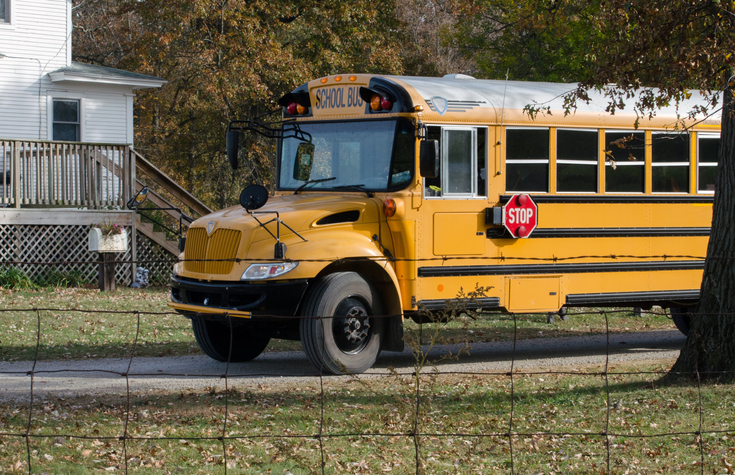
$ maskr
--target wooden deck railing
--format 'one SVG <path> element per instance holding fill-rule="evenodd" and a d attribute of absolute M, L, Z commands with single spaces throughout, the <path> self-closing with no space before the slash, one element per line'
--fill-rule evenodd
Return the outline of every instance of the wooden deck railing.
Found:
<path fill-rule="evenodd" d="M 115 144 L 99 144 L 41 141 L 24 141 L 0 139 L 0 204 L 5 207 L 70 207 L 92 209 L 121 209 L 134 193 L 135 159 L 128 146 Z"/>
<path fill-rule="evenodd" d="M 16 208 L 49 208 L 64 207 L 97 210 L 108 209 L 124 209 L 129 199 L 137 193 L 144 183 L 151 188 L 151 199 L 158 206 L 164 208 L 178 207 L 190 215 L 198 216 L 210 213 L 210 209 L 141 155 L 126 145 L 0 139 L 0 206 Z"/>

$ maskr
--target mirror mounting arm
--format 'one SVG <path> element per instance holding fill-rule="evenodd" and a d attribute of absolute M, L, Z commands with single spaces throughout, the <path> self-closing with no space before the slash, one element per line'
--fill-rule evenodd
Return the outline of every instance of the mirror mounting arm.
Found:
<path fill-rule="evenodd" d="M 272 139 L 295 138 L 303 142 L 311 143 L 312 139 L 310 134 L 301 130 L 296 122 L 292 120 L 286 121 L 280 121 L 266 124 L 255 120 L 235 120 L 229 122 L 226 135 L 227 157 L 233 170 L 238 169 L 239 137 L 240 132 L 249 131 L 254 132 L 266 138 Z M 279 127 L 273 127 L 278 124 L 282 125 Z"/>

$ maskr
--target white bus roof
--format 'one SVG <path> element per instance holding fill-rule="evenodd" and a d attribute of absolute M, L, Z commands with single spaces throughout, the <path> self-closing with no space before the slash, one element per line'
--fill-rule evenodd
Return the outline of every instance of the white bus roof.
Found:
<path fill-rule="evenodd" d="M 387 76 L 387 78 L 414 90 L 427 104 L 432 111 L 445 112 L 458 112 L 469 109 L 491 107 L 499 113 L 502 109 L 509 110 L 522 110 L 528 106 L 540 109 L 549 109 L 554 116 L 564 115 L 564 97 L 578 88 L 576 83 L 558 83 L 475 79 L 470 76 L 460 75 L 448 75 L 441 78 L 401 76 Z M 685 118 L 697 106 L 707 106 L 708 104 L 703 95 L 697 91 L 692 91 L 690 99 L 654 111 L 657 117 Z M 578 99 L 576 109 L 571 113 L 605 113 L 611 100 L 601 91 L 589 90 L 590 103 Z M 638 96 L 625 99 L 625 108 L 614 113 L 635 115 L 634 107 Z M 716 107 L 717 112 L 708 118 L 707 123 L 714 121 L 719 124 L 720 114 Z M 696 119 L 705 119 L 701 113 Z M 644 111 L 642 115 L 647 115 L 649 111 Z"/>

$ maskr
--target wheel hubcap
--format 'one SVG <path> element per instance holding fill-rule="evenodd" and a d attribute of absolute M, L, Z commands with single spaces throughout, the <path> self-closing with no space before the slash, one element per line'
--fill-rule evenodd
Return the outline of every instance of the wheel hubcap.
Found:
<path fill-rule="evenodd" d="M 371 333 L 371 327 L 367 311 L 364 304 L 357 299 L 349 298 L 342 301 L 336 310 L 336 314 L 333 320 L 333 335 L 339 349 L 346 353 L 358 353 L 366 346 L 370 339 Z"/>
<path fill-rule="evenodd" d="M 343 319 L 344 323 L 344 332 L 347 340 L 352 343 L 358 343 L 367 338 L 370 327 L 369 321 L 363 317 L 361 310 L 362 309 L 354 308 L 350 311 L 350 315 Z"/>

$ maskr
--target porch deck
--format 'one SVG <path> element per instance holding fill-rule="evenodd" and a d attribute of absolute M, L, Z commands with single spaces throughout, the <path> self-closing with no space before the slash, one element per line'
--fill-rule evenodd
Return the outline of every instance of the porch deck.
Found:
<path fill-rule="evenodd" d="M 192 217 L 202 215 L 212 211 L 129 146 L 124 145 L 0 139 L 0 266 L 16 266 L 32 277 L 50 269 L 79 271 L 90 280 L 96 271 L 97 255 L 86 250 L 86 236 L 90 225 L 115 223 L 129 228 L 129 251 L 117 259 L 129 263 L 118 268 L 118 282 L 131 283 L 138 262 L 149 261 L 143 267 L 156 267 L 150 272 L 167 276 L 177 252 L 176 244 L 167 239 L 164 233 L 154 231 L 153 226 L 140 223 L 135 213 L 126 209 L 126 203 L 144 186 L 149 186 L 149 198 L 156 206 L 168 209 L 163 212 L 177 219 L 176 207 Z"/>

